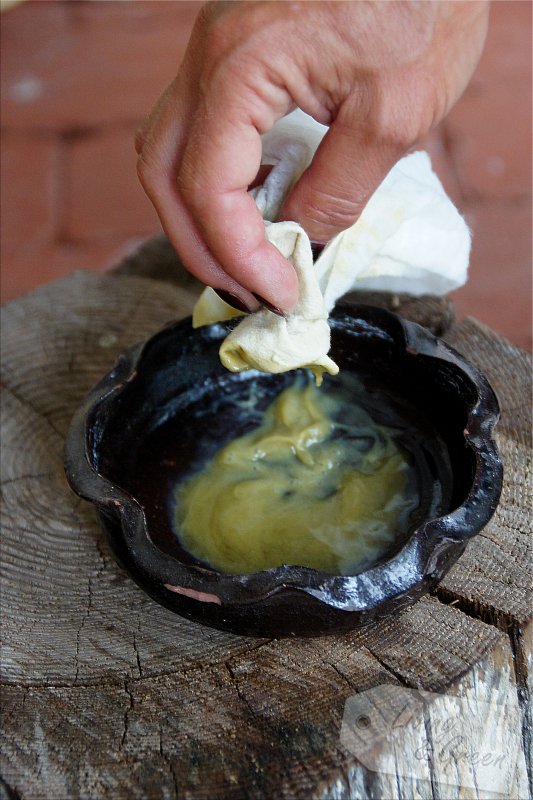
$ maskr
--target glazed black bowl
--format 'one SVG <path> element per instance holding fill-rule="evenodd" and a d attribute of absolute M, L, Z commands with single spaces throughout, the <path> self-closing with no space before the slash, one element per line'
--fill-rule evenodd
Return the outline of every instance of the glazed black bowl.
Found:
<path fill-rule="evenodd" d="M 218 348 L 232 324 L 219 324 L 193 331 L 190 318 L 168 327 L 118 360 L 113 370 L 93 389 L 72 421 L 66 445 L 65 464 L 67 477 L 74 491 L 94 504 L 117 560 L 153 599 L 183 616 L 208 625 L 246 635 L 314 635 L 342 631 L 367 624 L 404 607 L 432 589 L 462 553 L 469 539 L 483 528 L 495 511 L 501 490 L 502 466 L 491 434 L 499 415 L 496 397 L 485 377 L 467 360 L 423 328 L 382 309 L 361 305 L 338 307 L 331 318 L 332 354 L 343 374 L 356 374 L 364 391 L 362 401 L 377 421 L 397 426 L 415 464 L 420 486 L 420 508 L 387 554 L 358 574 L 346 577 L 298 566 L 283 566 L 248 575 L 227 575 L 198 561 L 182 548 L 172 524 L 172 502 L 176 484 L 229 440 L 253 427 L 253 419 L 236 410 L 235 398 L 250 390 L 250 382 L 261 383 L 267 402 L 295 377 L 264 375 L 254 371 L 231 374 L 219 364 Z"/>

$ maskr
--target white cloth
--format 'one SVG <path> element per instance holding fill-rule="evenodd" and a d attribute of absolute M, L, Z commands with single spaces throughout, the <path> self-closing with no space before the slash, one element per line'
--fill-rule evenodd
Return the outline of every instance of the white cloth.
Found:
<path fill-rule="evenodd" d="M 330 332 L 323 297 L 313 265 L 313 258 L 309 239 L 302 228 L 294 222 L 266 223 L 266 236 L 294 266 L 299 282 L 299 294 L 296 309 L 285 318 L 264 309 L 247 316 L 227 337 L 220 347 L 220 357 L 223 364 L 232 371 L 240 371 L 250 368 L 255 368 L 265 372 L 278 373 L 301 367 L 308 367 L 313 370 L 319 381 L 324 370 L 335 375 L 339 368 L 327 355 L 330 345 Z"/>
<path fill-rule="evenodd" d="M 423 152 L 416 152 L 401 159 L 392 169 L 372 196 L 355 224 L 335 237 L 325 248 L 314 265 L 308 236 L 296 222 L 274 222 L 285 197 L 310 162 L 326 128 L 298 110 L 278 122 L 263 138 L 263 162 L 274 165 L 264 184 L 252 192 L 265 221 L 265 235 L 293 265 L 298 276 L 300 289 L 297 305 L 291 314 L 283 318 L 265 309 L 246 317 L 227 337 L 220 349 L 221 362 L 232 371 L 254 368 L 267 372 L 281 372 L 308 366 L 319 376 L 324 370 L 335 375 L 339 368 L 328 356 L 330 341 L 327 317 L 337 299 L 350 290 L 382 290 L 420 295 L 427 294 L 441 295 L 459 287 L 466 281 L 471 241 L 467 225 L 447 195 L 431 167 L 429 156 Z M 238 314 L 220 299 L 212 289 L 206 289 L 195 307 L 193 322 L 195 327 L 227 319 Z"/>

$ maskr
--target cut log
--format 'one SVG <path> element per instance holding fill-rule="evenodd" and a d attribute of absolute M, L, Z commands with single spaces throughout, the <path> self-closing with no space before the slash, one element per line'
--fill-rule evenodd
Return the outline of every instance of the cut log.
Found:
<path fill-rule="evenodd" d="M 352 695 L 381 685 L 446 693 L 463 676 L 473 676 L 471 669 L 496 652 L 509 653 L 508 625 L 517 636 L 530 615 L 526 593 L 531 583 L 530 532 L 526 491 L 527 446 L 524 422 L 528 399 L 525 356 L 473 320 L 448 330 L 450 341 L 490 375 L 503 406 L 499 440 L 505 459 L 506 480 L 501 506 L 493 522 L 473 541 L 437 593 L 378 625 L 342 636 L 303 640 L 254 640 L 208 629 L 174 615 L 149 600 L 116 565 L 90 506 L 70 492 L 63 474 L 62 447 L 71 417 L 88 389 L 113 365 L 116 354 L 151 335 L 169 321 L 189 313 L 199 288 L 192 279 L 176 286 L 147 277 L 78 273 L 7 305 L 2 316 L 2 495 L 2 690 L 3 740 L 1 769 L 5 791 L 21 798 L 133 798 L 330 797 L 343 784 L 350 797 L 374 797 L 370 774 L 339 741 L 345 704 Z M 411 317 L 427 315 L 429 300 L 410 301 Z M 449 329 L 450 315 L 445 309 L 434 324 Z M 505 786 L 521 786 L 522 772 Z M 432 774 L 432 792 L 440 778 Z M 525 678 L 519 686 L 523 702 Z"/>
<path fill-rule="evenodd" d="M 446 340 L 481 369 L 488 377 L 498 397 L 501 409 L 501 418 L 496 430 L 496 439 L 504 465 L 504 482 L 500 504 L 494 516 L 484 530 L 469 543 L 465 553 L 440 584 L 439 596 L 446 601 L 458 600 L 464 610 L 490 622 L 494 621 L 503 628 L 509 628 L 518 623 L 524 625 L 531 619 L 532 601 L 532 525 L 533 493 L 531 422 L 531 356 L 508 342 L 474 319 L 468 319 L 447 333 Z"/>

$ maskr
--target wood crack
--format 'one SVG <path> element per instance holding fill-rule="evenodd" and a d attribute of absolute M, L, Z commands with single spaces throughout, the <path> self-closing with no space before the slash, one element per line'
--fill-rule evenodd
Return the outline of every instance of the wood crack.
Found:
<path fill-rule="evenodd" d="M 5 680 L 0 680 L 0 686 L 24 689 L 34 689 L 38 690 L 57 689 L 74 689 L 115 688 L 123 685 L 122 678 L 118 677 L 95 677 L 94 681 L 61 682 L 35 681 L 24 682 Z M 181 668 L 157 671 L 152 673 L 143 672 L 142 676 L 132 676 L 128 678 L 129 685 L 152 680 L 175 677 L 185 679 L 196 672 L 204 672 L 211 671 L 224 666 L 225 658 L 206 664 L 196 664 Z M 233 655 L 231 659 L 239 658 L 268 645 L 275 640 L 271 639 L 249 647 Z"/>
<path fill-rule="evenodd" d="M 80 665 L 79 655 L 80 653 L 80 642 L 81 634 L 91 613 L 92 605 L 92 576 L 89 574 L 87 582 L 87 605 L 85 614 L 82 618 L 81 623 L 78 628 L 76 634 L 75 668 L 75 673 L 73 685 L 76 686 L 79 677 Z"/>
<path fill-rule="evenodd" d="M 0 795 L 3 800 L 22 800 L 21 796 L 17 789 L 13 787 L 0 775 Z"/>
<path fill-rule="evenodd" d="M 533 765 L 529 756 L 533 751 L 533 718 L 532 703 L 533 699 L 529 687 L 528 676 L 528 667 L 524 637 L 524 629 L 518 625 L 514 625 L 509 631 L 510 642 L 513 653 L 513 660 L 517 690 L 518 702 L 521 720 L 521 732 L 530 796 L 533 797 Z"/>
<path fill-rule="evenodd" d="M 417 686 L 410 683 L 405 677 L 395 670 L 389 665 L 379 656 L 375 652 L 369 645 L 365 645 L 365 647 L 384 669 L 398 680 L 401 685 L 407 688 L 421 688 Z"/>
<path fill-rule="evenodd" d="M 441 800 L 441 796 L 439 790 L 439 783 L 436 776 L 434 760 L 434 743 L 432 731 L 431 722 L 429 711 L 425 702 L 422 702 L 422 716 L 426 740 L 426 744 L 425 753 L 428 766 L 430 786 L 433 800 Z"/>
<path fill-rule="evenodd" d="M 224 666 L 228 674 L 229 674 L 231 683 L 237 694 L 240 700 L 248 709 L 253 719 L 257 719 L 257 714 L 255 710 L 248 700 L 246 696 L 242 691 L 239 686 L 238 681 L 232 668 L 229 663 L 229 661 L 225 661 Z"/>
<path fill-rule="evenodd" d="M 349 687 L 352 691 L 356 692 L 360 691 L 352 683 L 349 679 L 344 672 L 343 672 L 333 663 L 329 661 L 324 661 L 324 664 L 329 665 Z"/>
<path fill-rule="evenodd" d="M 175 800 L 177 800 L 179 793 L 179 786 L 178 777 L 174 763 L 169 753 L 163 748 L 163 738 L 162 723 L 160 720 L 159 729 L 159 754 L 167 766 L 168 771 L 172 779 Z"/>
<path fill-rule="evenodd" d="M 464 596 L 460 596 L 440 585 L 430 595 L 444 605 L 453 607 L 470 617 L 493 627 L 507 634 L 510 628 L 515 624 L 515 620 L 507 613 L 497 609 L 483 606 L 474 599 L 470 600 Z"/>
<path fill-rule="evenodd" d="M 129 716 L 134 707 L 134 699 L 127 680 L 124 680 L 123 688 L 129 700 L 129 706 L 125 709 L 123 717 L 123 731 L 119 747 L 119 751 L 123 749 L 126 742 L 127 737 L 129 728 Z"/>
<path fill-rule="evenodd" d="M 134 651 L 136 658 L 136 662 L 138 670 L 139 676 L 137 677 L 141 678 L 143 677 L 143 673 L 139 651 L 137 647 L 136 635 L 134 632 L 133 637 L 133 645 Z"/>

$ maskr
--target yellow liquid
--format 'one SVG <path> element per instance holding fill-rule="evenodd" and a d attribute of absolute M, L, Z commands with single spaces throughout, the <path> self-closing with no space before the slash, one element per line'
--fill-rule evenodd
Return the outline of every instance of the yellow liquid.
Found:
<path fill-rule="evenodd" d="M 220 571 L 232 574 L 246 574 L 285 564 L 312 567 L 333 574 L 354 574 L 383 553 L 393 542 L 401 520 L 405 520 L 415 504 L 414 498 L 406 495 L 410 467 L 406 455 L 395 443 L 390 430 L 375 423 L 366 412 L 343 394 L 328 393 L 299 380 L 281 392 L 265 412 L 260 426 L 226 445 L 204 469 L 177 489 L 176 520 L 182 544 L 194 556 Z"/>

